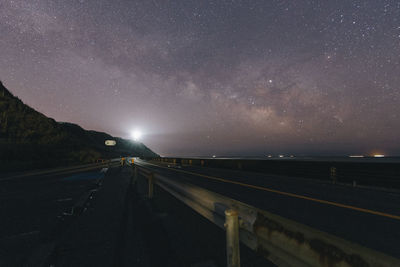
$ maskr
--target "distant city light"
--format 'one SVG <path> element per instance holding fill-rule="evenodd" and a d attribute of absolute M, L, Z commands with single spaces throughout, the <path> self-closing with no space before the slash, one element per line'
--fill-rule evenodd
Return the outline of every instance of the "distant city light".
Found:
<path fill-rule="evenodd" d="M 386 156 L 382 154 L 381 154 L 374 154 L 373 157 L 378 158 L 382 158 Z"/>
<path fill-rule="evenodd" d="M 285 156 L 283 155 L 279 155 L 279 158 L 283 158 Z"/>
<path fill-rule="evenodd" d="M 214 158 L 216 158 L 216 155 L 211 156 Z"/>
<path fill-rule="evenodd" d="M 136 141 L 140 140 L 142 136 L 142 132 L 138 130 L 136 130 L 131 133 L 131 137 L 132 137 L 134 141 Z"/>
<path fill-rule="evenodd" d="M 269 155 L 266 157 L 271 158 L 272 158 L 272 155 Z"/>
<path fill-rule="evenodd" d="M 348 157 L 353 158 L 364 158 L 364 155 L 351 155 Z"/>

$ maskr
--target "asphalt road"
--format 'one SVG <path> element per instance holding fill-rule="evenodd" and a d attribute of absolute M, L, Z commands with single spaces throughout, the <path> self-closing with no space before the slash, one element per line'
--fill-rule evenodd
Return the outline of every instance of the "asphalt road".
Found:
<path fill-rule="evenodd" d="M 16 174 L 11 177 L 3 177 L 0 182 L 0 266 L 22 266 L 31 261 L 37 262 L 41 258 L 45 259 L 52 250 L 54 245 L 54 241 L 57 237 L 71 222 L 77 213 L 81 213 L 86 207 L 91 190 L 98 188 L 105 174 L 104 166 L 91 167 L 85 166 L 77 169 L 70 168 L 56 171 L 39 172 Z"/>
<path fill-rule="evenodd" d="M 254 206 L 326 232 L 395 257 L 400 258 L 400 246 L 398 242 L 400 238 L 400 192 L 369 188 L 352 187 L 343 185 L 335 185 L 325 182 L 301 178 L 280 176 L 223 169 L 189 166 L 176 166 L 160 163 L 156 164 L 144 161 L 137 161 L 136 163 L 153 170 L 162 175 L 170 178 L 188 182 Z"/>
<path fill-rule="evenodd" d="M 66 169 L 28 174 L 13 174 L 12 178 L 0 178 L 0 266 L 51 266 L 151 266 L 225 266 L 224 232 L 157 187 L 153 201 L 146 200 L 146 183 L 131 185 L 132 169 L 116 167 L 106 170 L 99 166 L 74 169 Z M 148 162 L 137 160 L 140 164 L 172 179 L 184 180 L 257 207 L 399 258 L 400 248 L 397 244 L 400 234 L 399 192 L 352 187 L 293 177 L 283 177 L 221 169 L 187 166 L 156 166 Z M 265 262 L 244 247 L 241 252 L 244 266 L 266 266 Z"/>
<path fill-rule="evenodd" d="M 208 267 L 225 266 L 225 233 L 167 193 L 156 190 L 158 196 L 151 201 L 147 197 L 147 182 L 142 179 L 140 183 L 133 183 L 133 171 L 131 167 L 113 166 L 106 171 L 100 167 L 90 170 L 81 169 L 50 172 L 37 172 L 33 175 L 25 174 L 21 175 L 17 174 L 11 179 L 6 178 L 0 179 L 0 266 L 53 266 L 62 267 L 93 266 L 192 267 Z M 244 249 L 242 255 L 248 267 L 272 266 L 263 259 L 252 251 Z"/>

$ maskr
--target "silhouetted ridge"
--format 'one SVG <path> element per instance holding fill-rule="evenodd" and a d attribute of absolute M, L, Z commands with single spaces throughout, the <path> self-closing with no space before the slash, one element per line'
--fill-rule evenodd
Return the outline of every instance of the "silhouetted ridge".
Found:
<path fill-rule="evenodd" d="M 0 82 L 0 170 L 17 168 L 23 162 L 30 167 L 43 167 L 41 165 L 62 165 L 79 162 L 92 162 L 100 158 L 108 158 L 126 155 L 145 157 L 152 157 L 157 155 L 143 144 L 115 137 L 105 133 L 85 130 L 78 125 L 70 123 L 58 122 L 29 107 L 16 97 Z M 116 147 L 106 147 L 104 143 L 108 139 L 113 139 L 117 141 Z"/>
<path fill-rule="evenodd" d="M 13 96 L 4 86 L 1 80 L 0 82 L 0 95 L 4 97 L 5 96 L 9 96 L 13 97 Z"/>

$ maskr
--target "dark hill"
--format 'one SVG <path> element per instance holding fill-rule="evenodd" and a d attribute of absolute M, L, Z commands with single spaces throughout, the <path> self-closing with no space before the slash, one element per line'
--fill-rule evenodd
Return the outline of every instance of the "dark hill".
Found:
<path fill-rule="evenodd" d="M 0 81 L 0 170 L 6 170 L 10 171 L 18 169 L 39 168 L 60 165 L 67 165 L 71 164 L 92 162 L 100 158 L 111 158 L 126 155 L 145 157 L 150 157 L 157 156 L 154 152 L 141 143 L 114 137 L 105 133 L 93 131 L 88 131 L 75 124 L 69 123 L 60 123 L 36 111 L 25 104 L 6 89 Z M 109 139 L 117 140 L 117 145 L 114 147 L 105 147 L 104 142 Z"/>

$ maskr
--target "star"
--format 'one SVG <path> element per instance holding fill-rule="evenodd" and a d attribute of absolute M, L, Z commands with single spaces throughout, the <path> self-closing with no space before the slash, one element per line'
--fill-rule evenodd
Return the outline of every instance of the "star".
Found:
<path fill-rule="evenodd" d="M 270 153 L 297 148 L 301 154 L 322 151 L 351 151 L 361 148 L 366 151 L 372 146 L 400 154 L 400 145 L 395 145 L 400 134 L 400 126 L 393 114 L 400 114 L 400 65 L 399 52 L 400 28 L 400 5 L 391 1 L 299 1 L 189 1 L 114 1 L 106 0 L 90 1 L 2 0 L 0 12 L 0 78 L 11 91 L 28 104 L 56 120 L 78 123 L 84 128 L 107 132 L 113 135 L 129 138 L 132 125 L 140 125 L 147 130 L 146 145 L 161 154 L 188 156 L 216 154 L 214 145 L 218 144 L 218 155 L 229 153 L 267 154 L 261 147 L 268 146 Z M 311 152 L 308 140 L 312 140 L 316 148 Z M 363 131 L 362 137 L 353 133 Z M 207 142 L 212 135 L 213 144 Z"/>

